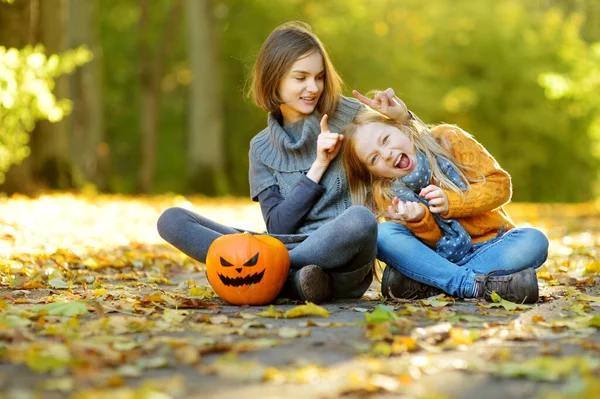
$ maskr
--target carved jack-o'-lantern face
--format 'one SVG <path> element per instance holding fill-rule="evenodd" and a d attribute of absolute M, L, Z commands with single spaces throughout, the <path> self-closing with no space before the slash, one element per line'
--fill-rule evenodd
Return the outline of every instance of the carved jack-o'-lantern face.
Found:
<path fill-rule="evenodd" d="M 226 302 L 237 305 L 261 305 L 270 303 L 279 293 L 288 275 L 290 262 L 288 251 L 280 241 L 267 235 L 253 235 L 245 233 L 243 234 L 230 234 L 222 236 L 213 242 L 209 249 L 206 262 L 208 279 L 215 292 Z"/>

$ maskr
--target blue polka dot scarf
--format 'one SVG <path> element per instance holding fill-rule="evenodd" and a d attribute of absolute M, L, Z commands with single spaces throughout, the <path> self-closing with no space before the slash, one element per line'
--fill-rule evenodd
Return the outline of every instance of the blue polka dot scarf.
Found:
<path fill-rule="evenodd" d="M 436 245 L 436 252 L 445 258 L 452 262 L 458 262 L 468 253 L 471 248 L 472 244 L 471 238 L 467 231 L 455 219 L 446 219 L 435 213 L 431 214 L 439 226 L 443 235 Z M 401 179 L 397 179 L 393 182 L 392 186 L 394 193 L 401 201 L 408 201 L 419 202 L 429 206 L 428 201 L 417 194 L 431 182 L 431 167 L 428 159 L 421 151 L 417 151 L 417 166 L 412 172 Z M 462 189 L 467 189 L 466 185 L 461 179 L 454 165 L 445 159 L 437 157 L 437 162 L 444 174 L 455 184 Z"/>

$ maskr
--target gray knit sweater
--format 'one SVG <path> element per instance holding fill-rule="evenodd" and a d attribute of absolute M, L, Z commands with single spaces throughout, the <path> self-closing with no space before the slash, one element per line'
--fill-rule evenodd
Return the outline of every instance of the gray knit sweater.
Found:
<path fill-rule="evenodd" d="M 310 168 L 316 157 L 317 138 L 320 133 L 320 114 L 315 110 L 311 115 L 304 119 L 302 129 L 295 133 L 293 128 L 288 133 L 277 121 L 273 115 L 269 114 L 268 121 L 268 126 L 251 140 L 249 153 L 250 165 L 249 177 L 251 198 L 256 201 L 259 193 L 271 186 L 277 185 L 283 198 L 287 198 L 291 190 L 299 179 L 303 177 Z M 309 234 L 327 222 L 335 218 L 351 205 L 351 201 L 341 155 L 338 155 L 330 164 L 319 183 L 325 188 L 325 192 L 314 205 L 306 217 L 303 224 L 298 230 L 297 234 Z M 363 110 L 364 106 L 354 99 L 341 96 L 334 114 L 328 118 L 328 125 L 331 132 L 341 132 L 352 120 L 357 113 Z"/>

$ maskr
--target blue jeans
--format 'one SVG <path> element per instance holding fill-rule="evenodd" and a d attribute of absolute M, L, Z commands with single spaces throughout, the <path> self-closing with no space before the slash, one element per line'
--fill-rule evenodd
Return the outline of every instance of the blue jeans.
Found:
<path fill-rule="evenodd" d="M 497 275 L 510 274 L 532 267 L 536 268 L 542 265 L 547 258 L 549 242 L 543 232 L 533 228 L 519 228 L 513 229 L 500 236 L 480 244 L 475 244 L 472 253 L 468 254 L 468 260 L 462 264 L 453 263 L 444 258 L 422 242 L 405 226 L 390 221 L 379 225 L 377 244 L 378 250 L 378 258 L 404 275 L 422 283 L 439 288 L 451 295 L 463 298 L 473 297 L 475 274 L 486 274 L 493 271 L 498 271 Z"/>

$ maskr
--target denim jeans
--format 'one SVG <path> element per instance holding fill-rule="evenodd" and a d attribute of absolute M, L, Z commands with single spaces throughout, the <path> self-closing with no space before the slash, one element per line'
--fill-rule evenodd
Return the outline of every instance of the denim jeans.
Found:
<path fill-rule="evenodd" d="M 328 273 L 332 279 L 334 294 L 336 298 L 351 298 L 360 297 L 368 288 L 372 280 L 372 263 L 376 256 L 378 227 L 376 218 L 367 208 L 353 205 L 336 218 L 330 221 L 308 235 L 272 235 L 281 239 L 289 250 L 291 269 L 297 270 L 307 265 L 316 264 Z M 182 208 L 174 207 L 164 211 L 157 222 L 157 228 L 160 236 L 172 245 L 190 257 L 204 263 L 210 246 L 214 240 L 225 234 L 241 233 L 239 229 L 220 224 L 191 211 Z"/>
<path fill-rule="evenodd" d="M 468 254 L 468 261 L 461 264 L 451 262 L 441 256 L 421 241 L 405 226 L 390 221 L 379 225 L 377 245 L 378 249 L 378 258 L 404 275 L 422 283 L 439 288 L 449 294 L 463 298 L 473 297 L 475 274 L 486 274 L 496 270 L 498 275 L 511 274 L 531 267 L 536 268 L 542 265 L 547 258 L 549 242 L 546 236 L 539 230 L 532 228 L 516 228 L 509 231 L 500 236 L 480 244 L 475 244 L 472 253 Z"/>

